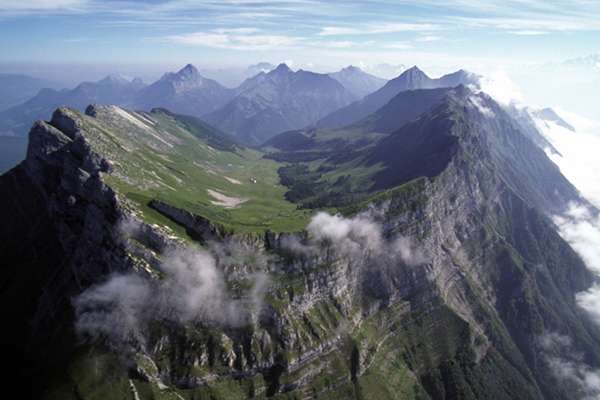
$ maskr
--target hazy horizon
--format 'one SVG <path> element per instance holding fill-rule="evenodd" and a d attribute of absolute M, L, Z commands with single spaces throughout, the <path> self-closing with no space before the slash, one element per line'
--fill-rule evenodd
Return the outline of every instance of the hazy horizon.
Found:
<path fill-rule="evenodd" d="M 378 0 L 333 2 L 322 0 L 288 0 L 284 1 L 234 0 L 221 1 L 157 0 L 138 2 L 123 0 L 100 1 L 96 0 L 2 0 L 0 6 L 0 44 L 4 50 L 0 56 L 0 72 L 21 73 L 58 82 L 67 87 L 73 87 L 83 81 L 96 81 L 109 74 L 121 74 L 150 82 L 189 63 L 196 65 L 204 75 L 230 87 L 237 86 L 243 79 L 242 69 L 259 62 L 286 63 L 294 69 L 302 68 L 317 72 L 332 72 L 348 65 L 355 65 L 372 74 L 388 79 L 377 66 L 381 64 L 412 66 L 417 65 L 432 77 L 463 68 L 482 75 L 503 75 L 523 89 L 522 100 L 536 106 L 563 107 L 594 119 L 595 110 L 588 105 L 600 101 L 593 88 L 600 83 L 600 58 L 586 58 L 600 53 L 600 3 L 587 0 L 566 1 L 516 0 L 503 1 L 457 0 L 448 2 L 403 0 L 399 1 Z"/>

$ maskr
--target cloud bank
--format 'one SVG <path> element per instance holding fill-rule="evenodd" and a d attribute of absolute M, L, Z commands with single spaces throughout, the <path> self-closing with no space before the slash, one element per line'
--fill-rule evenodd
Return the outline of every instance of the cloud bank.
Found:
<path fill-rule="evenodd" d="M 383 215 L 384 210 L 370 209 L 351 218 L 346 218 L 340 215 L 331 215 L 322 211 L 315 215 L 307 227 L 308 239 L 304 244 L 296 238 L 289 238 L 283 243 L 284 247 L 293 252 L 306 255 L 314 255 L 322 253 L 325 248 L 333 252 L 335 256 L 347 258 L 356 262 L 365 263 L 374 261 L 377 265 L 382 266 L 386 264 L 395 265 L 400 263 L 410 266 L 420 265 L 426 263 L 426 258 L 421 250 L 408 238 L 398 234 L 392 238 L 385 238 L 382 224 L 376 221 Z"/>
<path fill-rule="evenodd" d="M 261 310 L 263 294 L 268 282 L 266 274 L 259 272 L 250 272 L 243 275 L 252 288 L 242 297 L 236 296 L 229 290 L 223 271 L 230 266 L 263 267 L 268 260 L 260 253 L 234 242 L 217 245 L 210 251 L 189 247 L 170 250 L 163 256 L 161 266 L 162 278 L 152 279 L 139 273 L 117 274 L 111 276 L 104 282 L 91 287 L 73 300 L 76 317 L 76 330 L 82 335 L 93 339 L 106 338 L 114 345 L 130 344 L 143 346 L 146 341 L 146 330 L 150 322 L 160 320 L 181 324 L 196 323 L 225 326 L 238 326 L 252 322 Z"/>
<path fill-rule="evenodd" d="M 282 261 L 260 250 L 236 241 L 226 241 L 219 243 L 211 243 L 206 250 L 194 247 L 170 249 L 163 254 L 160 268 L 161 278 L 152 278 L 138 273 L 114 274 L 105 281 L 89 288 L 73 300 L 76 317 L 76 329 L 79 334 L 94 340 L 107 338 L 110 344 L 118 346 L 126 345 L 143 346 L 147 341 L 147 331 L 151 321 L 166 321 L 178 324 L 198 323 L 219 326 L 235 327 L 256 322 L 263 305 L 263 297 L 269 285 L 268 271 Z M 296 235 L 285 236 L 281 247 L 297 256 L 316 257 L 327 255 L 336 258 L 344 258 L 353 264 L 362 267 L 374 267 L 379 274 L 402 265 L 413 266 L 424 264 L 427 259 L 409 238 L 399 235 L 389 238 L 384 237 L 382 224 L 378 222 L 385 211 L 372 209 L 351 218 L 319 212 L 315 215 L 306 228 L 307 236 L 303 241 Z M 120 229 L 124 237 L 135 237 L 140 231 L 138 224 L 129 222 L 121 225 Z M 232 279 L 238 282 L 244 281 L 249 289 L 242 293 L 232 293 L 227 284 Z"/>
<path fill-rule="evenodd" d="M 575 350 L 569 337 L 555 333 L 545 334 L 541 339 L 541 346 L 544 352 L 545 359 L 554 375 L 570 390 L 574 399 L 592 400 L 600 398 L 600 369 L 595 369 L 586 364 L 583 360 L 583 355 Z"/>
<path fill-rule="evenodd" d="M 600 157 L 596 154 L 600 146 L 600 124 L 594 121 L 580 117 L 574 114 L 560 111 L 560 115 L 570 124 L 575 127 L 575 132 L 560 126 L 551 121 L 537 121 L 538 128 L 561 154 L 556 154 L 547 149 L 547 154 L 559 167 L 561 171 L 580 191 L 583 196 L 596 208 L 600 210 Z M 588 268 L 600 278 L 600 215 L 586 205 L 572 204 L 564 215 L 554 217 L 554 221 L 558 227 L 561 235 L 580 255 Z M 595 285 L 588 290 L 577 294 L 577 303 L 600 325 L 600 285 Z"/>

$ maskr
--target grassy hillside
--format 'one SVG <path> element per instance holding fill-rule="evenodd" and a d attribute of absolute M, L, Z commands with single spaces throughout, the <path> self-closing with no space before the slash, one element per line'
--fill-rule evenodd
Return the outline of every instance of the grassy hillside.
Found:
<path fill-rule="evenodd" d="M 169 226 L 177 232 L 182 229 L 147 206 L 152 199 L 160 200 L 172 206 L 183 209 L 239 232 L 282 231 L 295 231 L 304 227 L 309 216 L 283 197 L 287 189 L 279 183 L 278 169 L 283 165 L 274 161 L 262 159 L 262 153 L 236 145 L 226 139 L 218 139 L 218 132 L 194 119 L 174 115 L 160 109 L 154 110 L 150 113 L 137 113 L 110 106 L 93 108 L 89 112 L 93 117 L 70 110 L 65 111 L 81 120 L 86 137 L 98 151 L 111 162 L 114 171 L 105 178 L 111 186 L 130 201 L 131 206 L 136 207 L 146 220 Z"/>

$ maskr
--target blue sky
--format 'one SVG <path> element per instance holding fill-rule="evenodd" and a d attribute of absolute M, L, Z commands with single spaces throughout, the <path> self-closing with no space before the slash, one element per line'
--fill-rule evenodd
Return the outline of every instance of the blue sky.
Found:
<path fill-rule="evenodd" d="M 330 68 L 351 64 L 367 66 L 374 63 L 415 64 L 451 69 L 460 66 L 475 69 L 493 66 L 551 62 L 583 56 L 600 51 L 600 0 L 447 0 L 361 0 L 339 1 L 317 0 L 157 0 L 145 1 L 111 0 L 0 0 L 0 63 L 73 63 L 111 65 L 137 64 L 175 67 L 190 62 L 207 67 L 246 65 L 261 61 L 279 62 L 290 59 L 296 66 Z"/>

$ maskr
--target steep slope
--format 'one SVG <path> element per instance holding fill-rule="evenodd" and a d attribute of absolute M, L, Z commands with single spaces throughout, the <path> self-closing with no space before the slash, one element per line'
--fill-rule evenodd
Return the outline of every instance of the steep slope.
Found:
<path fill-rule="evenodd" d="M 208 122 L 233 135 L 243 143 L 251 145 L 258 145 L 278 133 L 288 130 L 297 129 L 314 123 L 325 115 L 350 103 L 352 96 L 343 86 L 329 76 L 300 70 L 295 73 L 284 64 L 267 73 L 262 73 L 246 81 L 237 89 L 238 93 L 237 97 L 220 109 L 204 117 Z"/>
<path fill-rule="evenodd" d="M 285 132 L 276 136 L 263 144 L 263 150 L 269 153 L 267 157 L 278 160 L 292 162 L 304 160 L 333 159 L 337 163 L 344 159 L 351 159 L 358 153 L 364 152 L 366 147 L 373 146 L 377 141 L 402 127 L 402 126 L 434 108 L 453 91 L 461 89 L 446 88 L 436 89 L 410 90 L 401 92 L 388 103 L 374 113 L 346 127 L 338 129 L 311 129 Z"/>
<path fill-rule="evenodd" d="M 40 90 L 45 88 L 58 89 L 62 86 L 58 83 L 25 75 L 17 74 L 0 73 L 0 88 L 2 88 L 2 97 L 0 100 L 0 111 L 4 110 L 22 103 L 35 96 Z"/>
<path fill-rule="evenodd" d="M 188 64 L 176 73 L 167 73 L 162 78 L 140 91 L 133 102 L 136 108 L 147 110 L 158 107 L 165 108 L 176 113 L 190 115 L 198 117 L 216 110 L 230 100 L 234 94 L 233 90 L 224 87 L 217 82 L 213 80 L 202 77 L 194 65 Z"/>
<path fill-rule="evenodd" d="M 328 74 L 329 76 L 336 80 L 341 84 L 352 94 L 358 99 L 359 99 L 378 90 L 386 83 L 386 79 L 379 78 L 363 71 L 359 68 L 354 66 L 349 66 L 337 72 Z"/>
<path fill-rule="evenodd" d="M 2 314 L 12 341 L 7 362 L 12 363 L 25 348 L 28 383 L 20 391 L 46 387 L 45 398 L 78 399 L 138 397 L 142 399 L 211 398 L 544 399 L 583 398 L 583 394 L 554 375 L 543 344 L 546 334 L 566 334 L 591 367 L 600 365 L 600 332 L 578 311 L 574 294 L 593 284 L 592 274 L 556 231 L 547 214 L 558 212 L 580 196 L 541 150 L 518 129 L 518 124 L 490 98 L 462 87 L 450 92 L 436 107 L 379 140 L 346 163 L 333 163 L 319 173 L 350 174 L 368 165 L 376 166 L 364 174 L 375 185 L 366 196 L 344 208 L 347 217 L 316 214 L 303 233 L 246 232 L 240 224 L 224 230 L 218 222 L 223 206 L 195 209 L 196 192 L 186 201 L 177 201 L 177 194 L 212 187 L 197 178 L 216 165 L 199 166 L 197 173 L 185 165 L 210 157 L 213 152 L 171 115 L 136 113 L 112 107 L 91 107 L 87 116 L 68 110 L 57 110 L 50 123 L 39 122 L 32 128 L 28 158 L 19 167 L 0 177 L 0 190 L 13 195 L 0 198 L 2 255 Z M 146 190 L 165 201 L 141 202 L 128 192 Z M 196 240 L 205 248 L 182 253 L 172 253 Z M 327 178 L 319 188 L 328 192 L 344 185 Z M 189 302 L 204 312 L 178 317 Z M 245 311 L 233 322 L 226 317 L 239 306 Z M 186 271 L 179 279 L 172 277 L 174 264 Z M 412 157 L 414 169 L 405 172 L 403 161 Z M 260 188 L 269 199 L 272 181 Z M 283 164 L 270 164 L 259 177 Z M 275 213 L 258 218 L 264 222 L 279 216 Z M 200 280 L 199 292 L 187 293 Z M 227 158 L 244 149 L 228 150 Z M 353 214 L 372 204 L 367 213 Z M 218 189 L 234 191 L 234 184 Z M 165 185 L 178 185 L 175 193 Z M 82 325 L 94 328 L 81 332 Z"/>
<path fill-rule="evenodd" d="M 330 114 L 318 122 L 316 126 L 319 128 L 338 128 L 343 127 L 366 117 L 386 104 L 399 93 L 406 90 L 427 89 L 458 86 L 459 84 L 468 85 L 476 85 L 478 81 L 478 77 L 465 71 L 458 71 L 455 73 L 447 75 L 437 79 L 431 79 L 422 71 L 415 66 L 407 70 L 397 77 L 387 82 L 382 88 L 360 100 Z"/>
<path fill-rule="evenodd" d="M 138 79 L 131 81 L 119 76 L 109 76 L 97 82 L 85 82 L 72 89 L 55 90 L 51 89 L 43 89 L 34 97 L 21 104 L 8 109 L 0 113 L 0 134 L 20 136 L 26 136 L 32 122 L 50 115 L 57 107 L 67 106 L 83 110 L 91 103 L 110 104 L 116 104 L 124 106 L 131 105 L 137 92 L 143 88 L 144 84 Z"/>
<path fill-rule="evenodd" d="M 553 164 L 540 147 L 520 129 L 521 127 L 507 112 L 484 93 L 475 94 L 463 86 L 459 90 L 451 91 L 445 101 L 436 109 L 381 140 L 367 159 L 369 164 L 383 164 L 386 168 L 377 174 L 375 188 L 383 188 L 400 184 L 420 176 L 436 176 L 455 155 L 461 139 L 468 140 L 460 148 L 466 152 L 472 152 L 477 159 L 489 162 L 507 185 L 532 205 L 545 212 L 558 213 L 565 211 L 565 205 L 580 198 L 577 191 L 560 172 L 557 166 Z"/>

